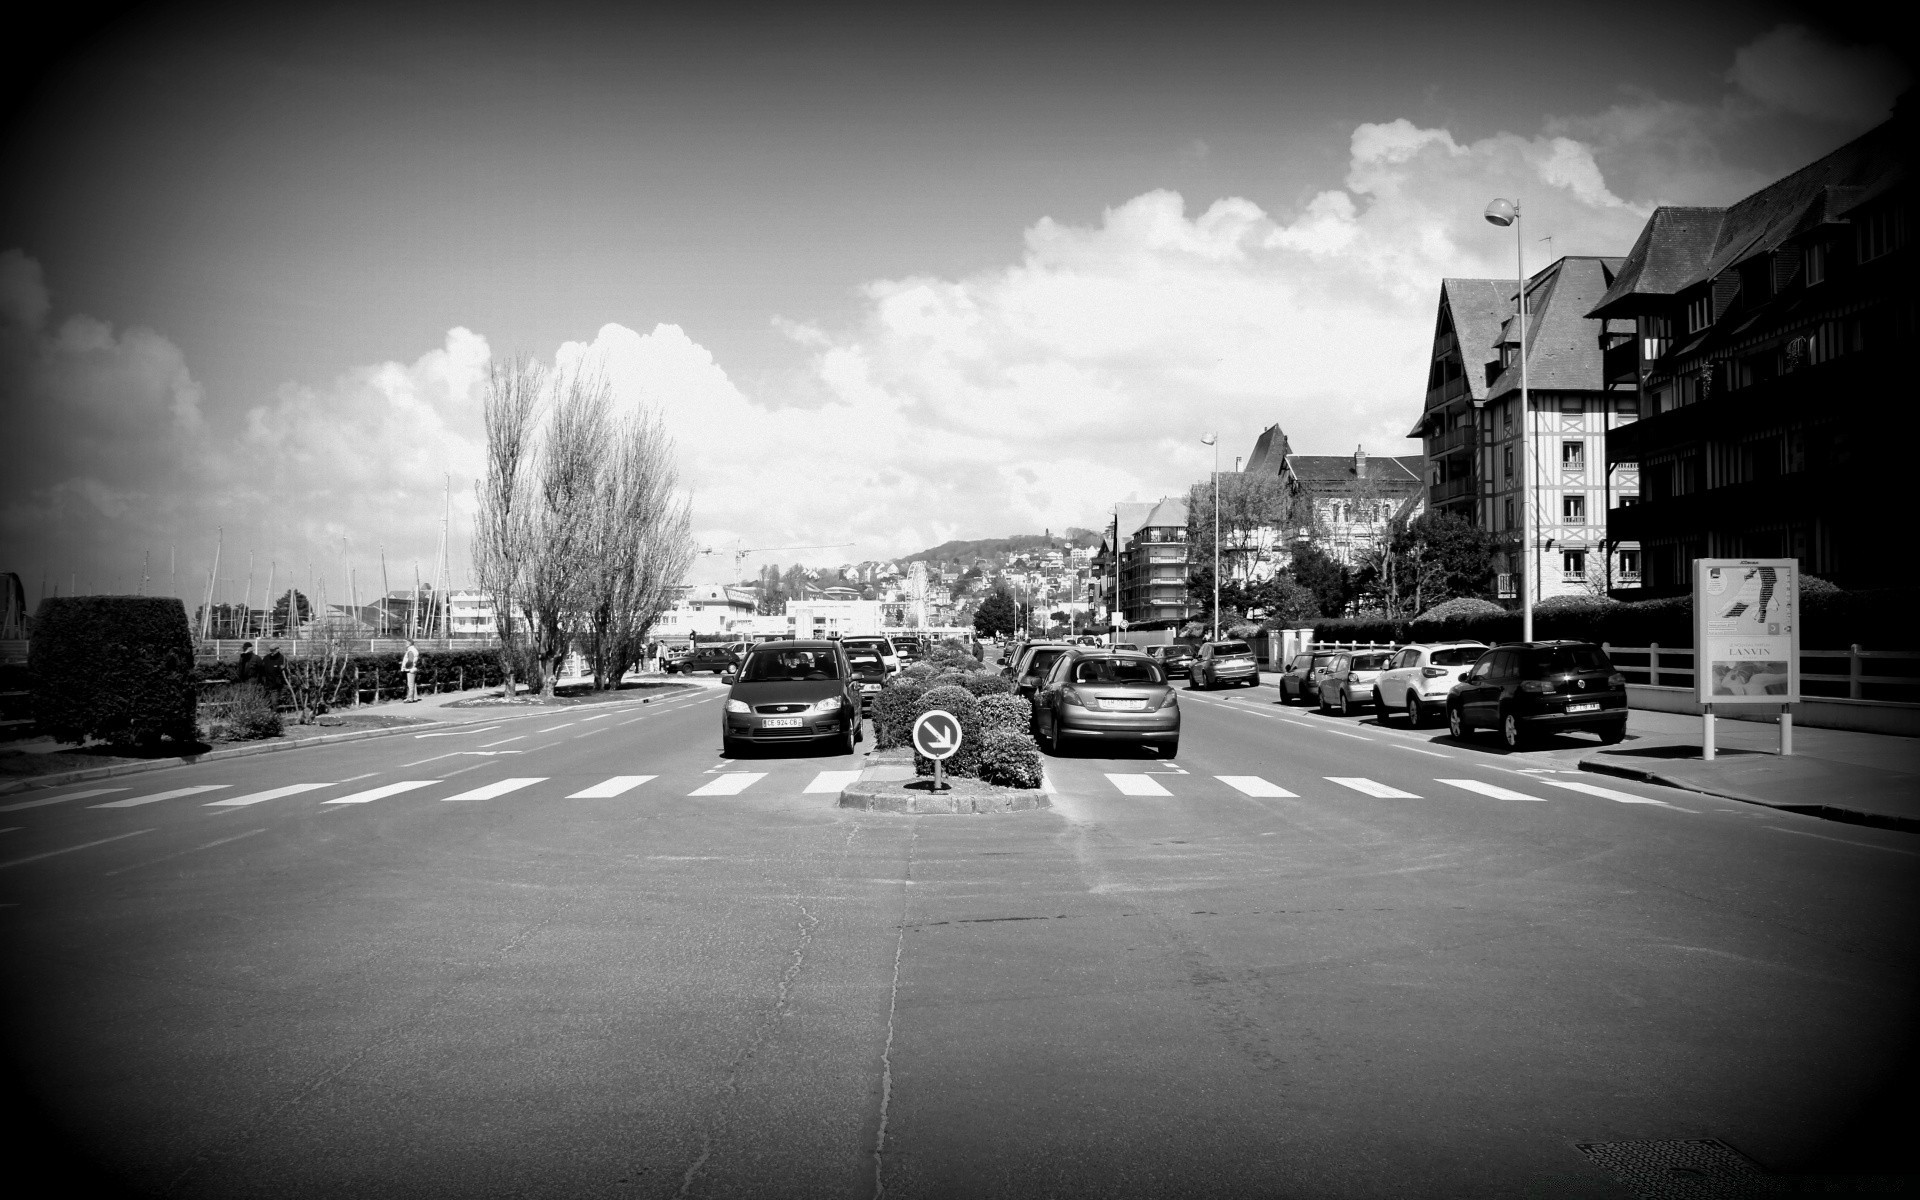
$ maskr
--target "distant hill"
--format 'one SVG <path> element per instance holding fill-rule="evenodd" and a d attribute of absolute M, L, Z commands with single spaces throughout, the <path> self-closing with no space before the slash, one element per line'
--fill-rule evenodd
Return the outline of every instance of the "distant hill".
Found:
<path fill-rule="evenodd" d="M 1019 554 L 1041 552 L 1051 549 L 1065 550 L 1075 547 L 1098 548 L 1101 534 L 1080 528 L 1068 528 L 1060 535 L 1015 535 L 1003 538 L 951 541 L 895 560 L 902 565 L 922 560 L 932 565 L 955 563 L 965 566 L 981 560 L 998 565 Z"/>

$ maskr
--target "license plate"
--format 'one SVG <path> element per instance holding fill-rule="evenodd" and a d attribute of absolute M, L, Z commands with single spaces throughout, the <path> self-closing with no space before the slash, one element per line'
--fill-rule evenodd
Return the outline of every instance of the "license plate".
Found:
<path fill-rule="evenodd" d="M 1598 701 L 1569 704 L 1566 711 L 1570 713 L 1577 713 L 1597 711 L 1602 707 Z"/>
<path fill-rule="evenodd" d="M 1146 701 L 1142 699 L 1109 699 L 1104 702 L 1107 708 L 1118 711 L 1144 711 L 1146 707 Z"/>
<path fill-rule="evenodd" d="M 798 717 L 780 717 L 776 718 L 762 718 L 762 728 L 796 728 L 802 725 L 802 719 Z"/>

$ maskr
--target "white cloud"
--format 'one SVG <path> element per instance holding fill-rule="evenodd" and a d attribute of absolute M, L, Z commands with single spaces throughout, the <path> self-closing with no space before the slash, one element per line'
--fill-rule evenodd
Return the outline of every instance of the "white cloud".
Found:
<path fill-rule="evenodd" d="M 1840 46 L 1824 41 L 1803 26 L 1783 24 L 1737 52 L 1727 78 L 1741 90 L 1769 107 L 1793 114 L 1830 121 L 1873 122 L 1886 118 L 1895 97 L 1911 82 L 1907 71 L 1896 55 L 1881 47 Z"/>

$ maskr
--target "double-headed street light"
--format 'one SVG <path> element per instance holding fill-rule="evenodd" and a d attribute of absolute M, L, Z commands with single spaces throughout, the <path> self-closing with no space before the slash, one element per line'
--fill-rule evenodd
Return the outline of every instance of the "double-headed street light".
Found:
<path fill-rule="evenodd" d="M 1520 368 L 1520 403 L 1522 419 L 1522 447 L 1519 488 L 1521 495 L 1521 569 L 1522 641 L 1533 641 L 1533 597 L 1538 564 L 1533 543 L 1531 477 L 1529 466 L 1533 453 L 1533 425 L 1528 392 L 1526 333 L 1526 274 L 1524 268 L 1524 240 L 1521 234 L 1521 210 L 1518 204 L 1503 198 L 1497 198 L 1489 203 L 1483 215 L 1489 223 L 1502 227 L 1513 226 L 1516 233 L 1516 257 L 1518 280 L 1516 307 Z"/>
<path fill-rule="evenodd" d="M 1219 641 L 1220 580 L 1219 575 L 1219 453 L 1217 443 L 1217 432 L 1202 436 L 1202 443 L 1213 447 L 1214 452 L 1213 473 L 1213 509 L 1214 523 L 1213 546 L 1213 570 L 1212 641 Z"/>

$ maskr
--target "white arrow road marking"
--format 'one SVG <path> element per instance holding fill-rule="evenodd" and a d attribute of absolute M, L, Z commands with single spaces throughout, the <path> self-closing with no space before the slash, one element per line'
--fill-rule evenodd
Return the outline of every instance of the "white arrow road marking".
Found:
<path fill-rule="evenodd" d="M 1259 797 L 1298 798 L 1296 794 L 1257 776 L 1215 776 L 1218 780 L 1249 796 Z"/>
<path fill-rule="evenodd" d="M 1441 783 L 1496 799 L 1523 801 L 1536 801 L 1545 802 L 1546 798 L 1528 795 L 1475 780 L 1459 779 L 1436 779 Z"/>
<path fill-rule="evenodd" d="M 1106 777 L 1122 794 L 1130 796 L 1168 796 L 1172 795 L 1158 781 L 1145 774 L 1106 773 Z"/>
<path fill-rule="evenodd" d="M 290 785 L 280 788 L 207 803 L 207 807 L 236 807 L 249 805 L 290 795 L 298 794 L 330 786 L 328 782 Z"/>
<path fill-rule="evenodd" d="M 858 780 L 861 772 L 857 770 L 843 771 L 820 771 L 804 790 L 804 794 L 825 793 L 837 793 Z"/>
<path fill-rule="evenodd" d="M 1400 790 L 1364 777 L 1326 777 L 1328 781 L 1377 798 L 1394 798 L 1421 799 L 1418 795 Z"/>
<path fill-rule="evenodd" d="M 216 785 L 201 785 L 177 789 L 164 792 L 89 806 L 93 808 L 128 808 L 229 787 L 232 785 L 218 784 Z"/>
<path fill-rule="evenodd" d="M 690 793 L 689 796 L 726 796 L 737 795 L 764 777 L 766 773 L 734 772 L 720 775 L 715 779 Z"/>
<path fill-rule="evenodd" d="M 11 812 L 101 795 L 127 791 L 127 787 L 109 787 L 92 789 L 63 795 L 36 799 L 0 806 L 0 812 Z"/>
<path fill-rule="evenodd" d="M 463 801 L 491 799 L 545 780 L 548 777 L 524 777 L 503 779 L 456 795 L 441 798 L 445 801 Z"/>
<path fill-rule="evenodd" d="M 1638 804 L 1671 807 L 1667 802 L 1583 783 L 1540 778 L 1537 783 L 1605 798 L 1627 804 Z"/>
<path fill-rule="evenodd" d="M 572 794 L 568 798 L 610 798 L 618 796 L 657 777 L 653 775 L 636 775 L 634 776 L 615 776 L 593 786 Z"/>
<path fill-rule="evenodd" d="M 331 805 L 338 804 L 366 803 L 389 796 L 443 782 L 439 780 L 419 780 L 399 782 L 337 798 L 324 802 Z"/>

